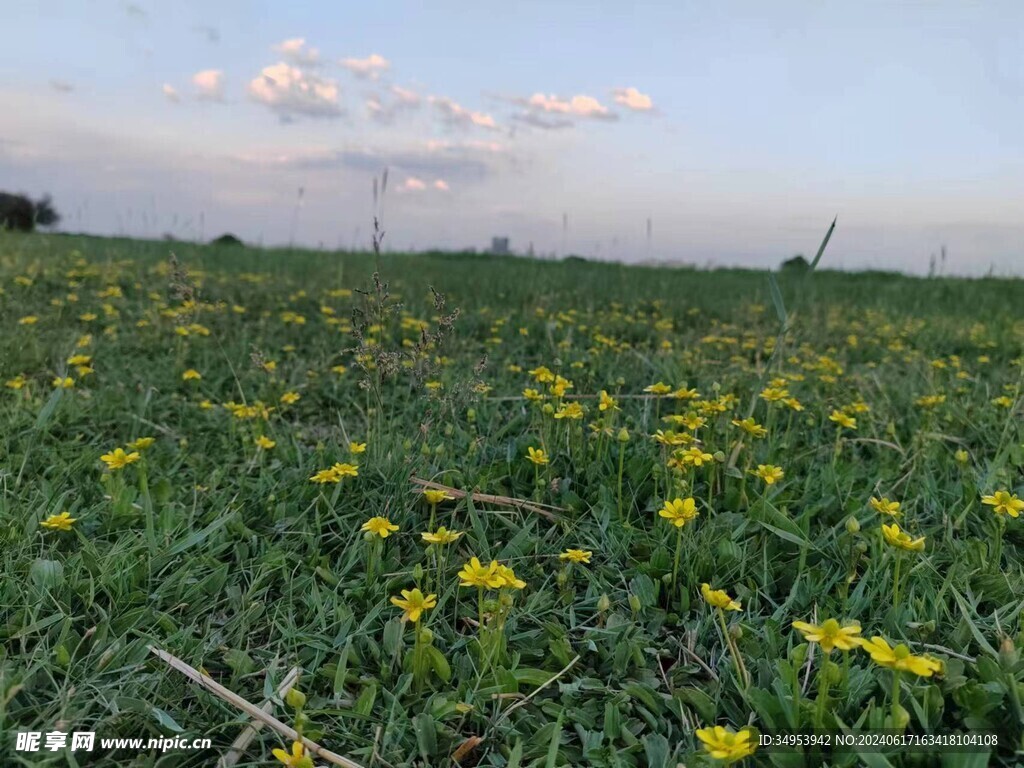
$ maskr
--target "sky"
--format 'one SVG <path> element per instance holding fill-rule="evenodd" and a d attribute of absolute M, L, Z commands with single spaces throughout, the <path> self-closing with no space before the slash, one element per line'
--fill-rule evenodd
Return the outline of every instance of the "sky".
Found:
<path fill-rule="evenodd" d="M 244 2 L 240 0 L 7 0 L 0 58 L 0 189 L 52 196 L 66 231 L 207 240 L 229 230 L 249 243 L 367 248 L 377 212 L 388 249 L 487 248 L 492 236 L 507 236 L 517 252 L 716 266 L 770 267 L 797 253 L 813 254 L 833 216 L 839 219 L 824 265 L 847 269 L 878 268 L 923 273 L 944 247 L 947 274 L 1024 274 L 1024 7 L 1020 2 L 633 2 L 518 0 L 514 2 Z M 375 206 L 372 189 L 387 169 L 387 185 Z"/>

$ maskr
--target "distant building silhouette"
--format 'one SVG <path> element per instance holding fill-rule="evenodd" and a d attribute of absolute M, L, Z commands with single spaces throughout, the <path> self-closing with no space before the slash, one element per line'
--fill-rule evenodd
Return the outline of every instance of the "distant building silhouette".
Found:
<path fill-rule="evenodd" d="M 508 237 L 495 237 L 492 237 L 490 252 L 493 255 L 506 255 L 510 254 L 509 241 Z"/>

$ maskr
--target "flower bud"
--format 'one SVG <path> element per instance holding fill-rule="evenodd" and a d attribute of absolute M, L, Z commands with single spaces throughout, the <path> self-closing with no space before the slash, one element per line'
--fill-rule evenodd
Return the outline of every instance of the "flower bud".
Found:
<path fill-rule="evenodd" d="M 445 425 L 444 432 L 445 437 L 451 437 L 454 432 L 454 426 L 450 423 Z"/>
<path fill-rule="evenodd" d="M 285 701 L 289 707 L 295 710 L 301 709 L 305 704 L 307 699 L 306 695 L 297 688 L 292 688 L 285 694 Z"/>
<path fill-rule="evenodd" d="M 724 463 L 726 460 L 726 456 L 724 452 L 718 449 L 713 455 L 714 460 L 718 463 Z"/>
<path fill-rule="evenodd" d="M 422 579 L 424 574 L 424 570 L 421 563 L 417 563 L 414 567 L 412 571 L 412 575 L 414 582 L 419 583 Z"/>
<path fill-rule="evenodd" d="M 1007 636 L 1002 639 L 999 649 L 999 657 L 1004 669 L 1009 670 L 1016 666 L 1019 656 L 1013 640 Z"/>
<path fill-rule="evenodd" d="M 867 542 L 863 541 L 858 541 L 855 545 L 855 549 L 859 554 L 863 554 L 867 552 L 868 548 Z"/>
<path fill-rule="evenodd" d="M 65 645 L 61 644 L 60 643 L 54 651 L 55 660 L 58 666 L 65 668 L 70 664 L 71 660 L 70 654 Z"/>
<path fill-rule="evenodd" d="M 550 403 L 545 403 L 542 407 L 543 414 L 544 413 L 551 416 L 554 412 L 554 407 Z"/>
<path fill-rule="evenodd" d="M 476 410 L 473 408 L 469 408 L 467 411 L 466 416 L 469 423 L 475 423 L 476 417 Z"/>
<path fill-rule="evenodd" d="M 634 614 L 638 614 L 642 608 L 642 603 L 639 597 L 634 594 L 629 594 L 629 605 L 631 610 Z"/>
<path fill-rule="evenodd" d="M 598 601 L 597 606 L 598 611 L 602 613 L 606 612 L 610 609 L 611 605 L 611 601 L 607 594 L 602 594 Z"/>
<path fill-rule="evenodd" d="M 626 443 L 630 440 L 630 436 L 628 431 L 624 426 L 618 432 L 617 438 L 620 443 Z"/>
<path fill-rule="evenodd" d="M 846 531 L 851 534 L 855 534 L 859 532 L 861 527 L 860 524 L 855 517 L 851 516 L 847 518 L 845 525 Z"/>
<path fill-rule="evenodd" d="M 790 656 L 794 670 L 802 667 L 806 659 L 808 651 L 808 643 L 802 643 L 795 646 L 792 650 Z"/>
<path fill-rule="evenodd" d="M 556 576 L 556 582 L 559 587 L 563 587 L 567 584 L 568 580 L 568 576 L 567 571 L 564 569 L 558 572 Z"/>
<path fill-rule="evenodd" d="M 729 634 L 731 638 L 735 641 L 740 640 L 743 636 L 743 630 L 741 625 L 737 623 L 729 626 Z"/>

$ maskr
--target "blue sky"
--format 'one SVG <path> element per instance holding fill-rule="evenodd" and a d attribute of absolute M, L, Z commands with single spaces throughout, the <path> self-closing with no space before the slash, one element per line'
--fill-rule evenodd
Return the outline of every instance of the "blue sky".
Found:
<path fill-rule="evenodd" d="M 15 2 L 4 8 L 9 35 L 0 56 L 0 187 L 53 195 L 66 229 L 151 236 L 211 237 L 229 229 L 249 241 L 351 246 L 368 242 L 372 177 L 389 168 L 383 216 L 391 248 L 485 246 L 493 235 L 509 235 L 514 248 L 608 258 L 770 266 L 792 253 L 813 250 L 834 214 L 840 222 L 828 256 L 834 266 L 927 270 L 930 255 L 946 245 L 950 273 L 1018 273 L 1024 235 L 1024 4 L 952 2 L 619 3 L 615 2 L 258 3 L 237 1 Z"/>

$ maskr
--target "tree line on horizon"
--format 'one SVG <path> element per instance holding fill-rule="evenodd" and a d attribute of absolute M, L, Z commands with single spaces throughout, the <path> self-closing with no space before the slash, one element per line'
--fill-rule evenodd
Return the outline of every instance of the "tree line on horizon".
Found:
<path fill-rule="evenodd" d="M 27 194 L 14 194 L 0 191 L 0 230 L 12 230 L 24 232 L 33 232 L 37 226 L 48 227 L 57 224 L 60 220 L 60 216 L 55 208 L 49 195 L 45 195 L 38 200 L 32 200 Z"/>

